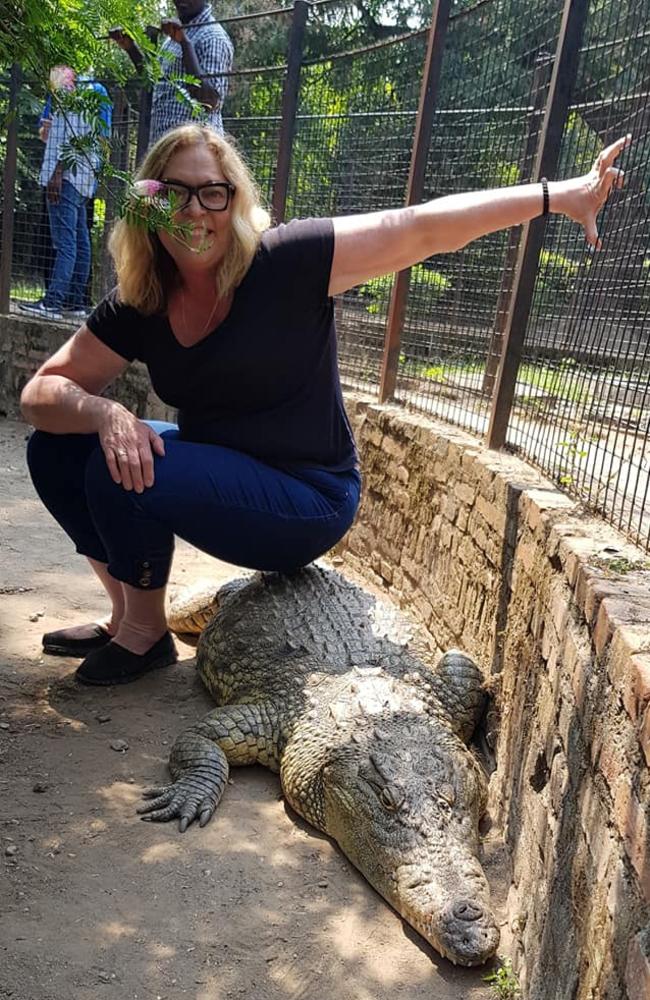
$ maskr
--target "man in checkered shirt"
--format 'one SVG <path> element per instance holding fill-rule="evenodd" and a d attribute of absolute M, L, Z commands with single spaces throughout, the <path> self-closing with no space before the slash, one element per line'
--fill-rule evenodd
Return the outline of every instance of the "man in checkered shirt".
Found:
<path fill-rule="evenodd" d="M 227 33 L 214 17 L 211 5 L 204 0 L 173 0 L 180 20 L 169 18 L 161 21 L 161 33 L 166 36 L 161 47 L 161 60 L 162 79 L 154 86 L 149 139 L 150 145 L 171 128 L 194 119 L 192 107 L 183 98 L 191 97 L 203 105 L 205 111 L 201 119 L 223 135 L 221 109 L 228 90 L 228 72 L 232 70 L 233 46 Z M 142 53 L 133 41 L 120 27 L 109 30 L 109 38 L 125 50 L 138 71 L 143 63 Z M 172 82 L 180 76 L 192 76 L 201 79 L 201 86 Z"/>

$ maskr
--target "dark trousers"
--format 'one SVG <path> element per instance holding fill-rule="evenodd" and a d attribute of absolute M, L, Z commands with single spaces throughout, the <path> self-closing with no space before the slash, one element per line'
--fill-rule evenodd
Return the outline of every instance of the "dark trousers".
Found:
<path fill-rule="evenodd" d="M 268 465 L 248 455 L 215 445 L 182 441 L 175 425 L 154 421 L 149 424 L 165 439 L 165 457 L 154 456 L 155 482 L 140 495 L 112 482 L 97 435 L 56 435 L 36 430 L 28 443 L 28 466 L 36 489 L 44 504 L 75 544 L 77 552 L 107 564 L 112 577 L 138 588 L 161 588 L 168 578 L 176 535 L 218 559 L 251 569 L 292 571 L 322 555 L 340 539 L 352 524 L 360 499 L 360 476 L 356 470 L 334 473 L 315 468 L 284 471 Z"/>

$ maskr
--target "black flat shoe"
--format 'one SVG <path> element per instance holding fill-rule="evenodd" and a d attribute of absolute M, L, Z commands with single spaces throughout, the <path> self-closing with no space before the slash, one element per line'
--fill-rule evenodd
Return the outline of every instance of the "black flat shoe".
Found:
<path fill-rule="evenodd" d="M 43 650 L 46 654 L 53 655 L 75 657 L 85 657 L 90 653 L 107 645 L 111 640 L 110 634 L 100 625 L 93 623 L 86 626 L 76 626 L 44 634 L 42 638 Z"/>
<path fill-rule="evenodd" d="M 115 641 L 110 642 L 102 648 L 92 652 L 82 661 L 75 674 L 76 679 L 83 684 L 105 686 L 128 683 L 155 669 L 164 667 L 176 662 L 178 658 L 176 647 L 168 631 L 144 654 L 133 653 Z"/>

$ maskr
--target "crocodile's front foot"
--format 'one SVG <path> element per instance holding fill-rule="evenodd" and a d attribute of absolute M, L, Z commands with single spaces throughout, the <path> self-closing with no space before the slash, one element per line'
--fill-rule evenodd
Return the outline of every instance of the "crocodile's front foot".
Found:
<path fill-rule="evenodd" d="M 204 827 L 210 820 L 222 796 L 228 775 L 215 774 L 212 770 L 208 772 L 201 767 L 183 774 L 172 783 L 163 787 L 147 789 L 143 793 L 143 798 L 150 800 L 136 810 L 143 820 L 154 822 L 164 822 L 179 817 L 179 832 L 184 832 L 191 823 L 198 819 L 199 827 Z"/>

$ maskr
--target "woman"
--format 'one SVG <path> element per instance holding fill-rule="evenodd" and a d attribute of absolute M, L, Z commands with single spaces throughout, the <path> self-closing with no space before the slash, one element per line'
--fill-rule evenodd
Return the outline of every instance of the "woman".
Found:
<path fill-rule="evenodd" d="M 398 271 L 435 254 L 456 250 L 481 235 L 525 222 L 547 210 L 563 214 L 584 226 L 588 242 L 599 247 L 595 220 L 613 185 L 622 185 L 622 172 L 613 166 L 629 136 L 603 150 L 589 175 L 576 179 L 446 197 L 417 206 L 343 218 L 297 221 L 272 229 L 244 163 L 229 143 L 204 126 L 190 125 L 171 130 L 152 147 L 139 170 L 140 188 L 171 199 L 177 228 L 153 232 L 126 219 L 118 222 L 110 240 L 119 283 L 75 335 L 44 363 L 22 393 L 22 413 L 36 428 L 27 449 L 30 472 L 40 497 L 94 569 L 110 599 L 111 615 L 104 623 L 76 626 L 43 636 L 45 652 L 85 656 L 75 676 L 87 684 L 123 683 L 176 660 L 176 651 L 166 627 L 164 600 L 175 534 L 218 558 L 250 568 L 292 571 L 330 549 L 350 527 L 359 503 L 360 483 L 354 442 L 344 410 L 338 377 L 331 297 L 374 277 Z M 142 421 L 101 393 L 136 358 L 145 361 L 158 396 L 179 410 L 179 426 Z"/>

